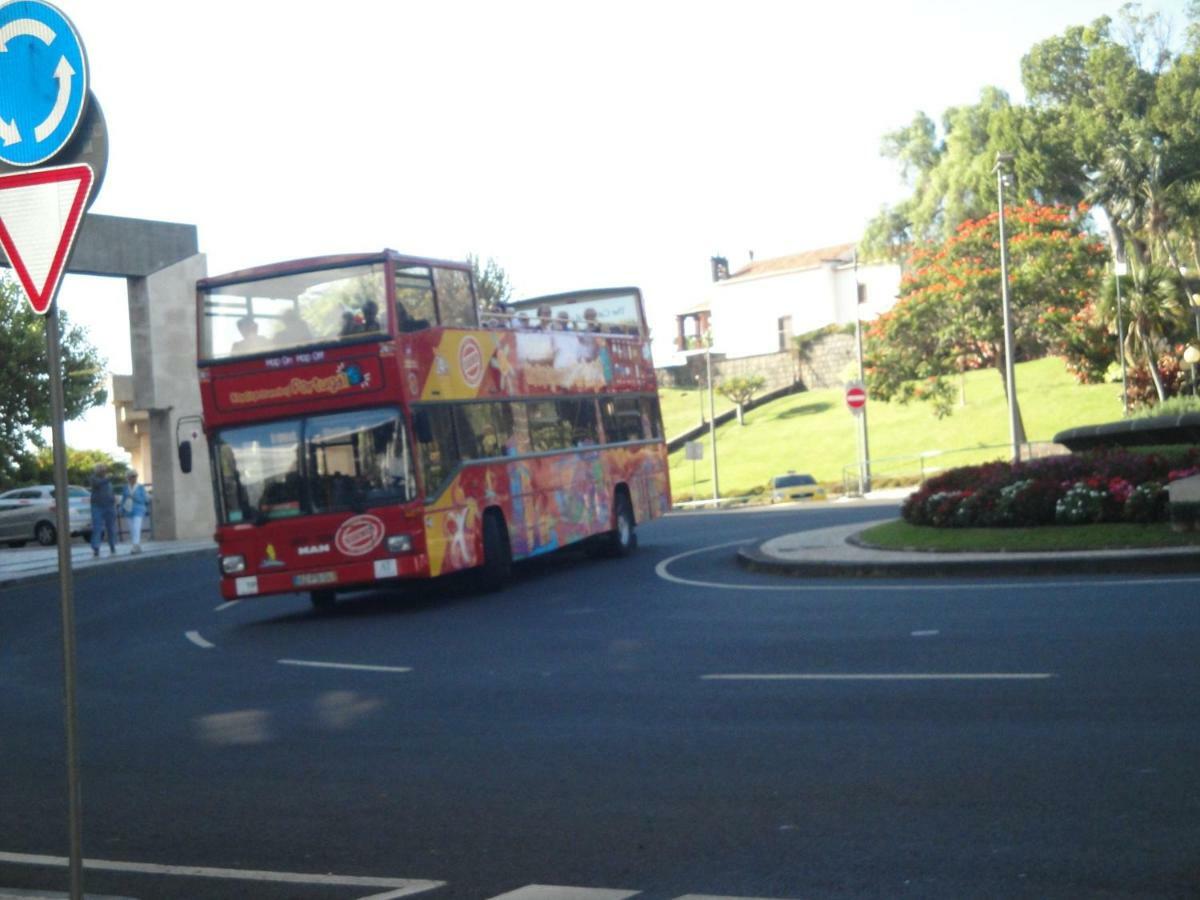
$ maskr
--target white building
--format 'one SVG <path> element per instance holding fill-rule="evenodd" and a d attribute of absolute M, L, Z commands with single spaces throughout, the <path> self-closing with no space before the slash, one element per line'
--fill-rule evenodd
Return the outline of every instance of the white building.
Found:
<path fill-rule="evenodd" d="M 868 264 L 855 266 L 852 242 L 771 259 L 755 260 L 725 278 L 724 260 L 714 259 L 714 279 L 706 301 L 678 315 L 677 351 L 702 347 L 705 332 L 710 332 L 712 352 L 730 360 L 794 350 L 792 338 L 830 325 L 854 323 L 856 312 L 866 322 L 892 307 L 899 292 L 900 268 L 894 264 Z"/>

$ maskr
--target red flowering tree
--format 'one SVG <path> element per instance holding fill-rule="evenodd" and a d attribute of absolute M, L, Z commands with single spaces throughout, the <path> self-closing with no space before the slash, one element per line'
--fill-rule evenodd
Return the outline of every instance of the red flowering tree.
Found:
<path fill-rule="evenodd" d="M 907 259 L 897 305 L 874 321 L 867 332 L 866 354 L 867 378 L 873 394 L 883 400 L 928 400 L 939 417 L 950 413 L 954 390 L 948 378 L 980 367 L 995 367 L 1003 380 L 1005 367 L 998 214 L 980 219 L 964 222 L 947 241 L 918 246 Z M 1084 224 L 1085 209 L 1029 203 L 1005 209 L 1009 254 L 1009 281 L 1016 361 L 1063 354 L 1077 376 L 1090 381 L 1100 377 L 1115 357 L 1115 343 L 1102 340 L 1106 329 L 1091 312 L 1100 289 L 1107 249 Z"/>

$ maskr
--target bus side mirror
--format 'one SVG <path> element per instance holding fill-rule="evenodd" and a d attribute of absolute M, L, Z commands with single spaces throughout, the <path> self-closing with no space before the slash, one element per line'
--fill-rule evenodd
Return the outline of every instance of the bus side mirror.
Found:
<path fill-rule="evenodd" d="M 421 444 L 430 444 L 433 440 L 433 435 L 429 416 L 427 410 L 417 410 L 414 416 L 414 427 L 417 439 Z"/>
<path fill-rule="evenodd" d="M 184 440 L 179 443 L 178 448 L 178 454 L 180 469 L 185 474 L 189 474 L 192 469 L 192 446 L 190 441 Z"/>

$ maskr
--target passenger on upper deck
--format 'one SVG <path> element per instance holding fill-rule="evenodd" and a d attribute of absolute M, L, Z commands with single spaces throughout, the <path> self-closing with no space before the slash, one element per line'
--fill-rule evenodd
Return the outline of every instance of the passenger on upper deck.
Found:
<path fill-rule="evenodd" d="M 233 342 L 230 351 L 232 355 L 240 355 L 264 351 L 270 348 L 270 342 L 259 334 L 257 321 L 249 314 L 237 320 L 237 327 L 242 339 Z"/>
<path fill-rule="evenodd" d="M 278 329 L 273 338 L 274 342 L 281 347 L 288 347 L 306 343 L 312 340 L 311 331 L 295 309 L 288 309 L 280 316 Z"/>
<path fill-rule="evenodd" d="M 542 304 L 537 309 L 535 327 L 541 330 L 550 330 L 552 323 L 552 314 L 551 307 L 546 304 Z"/>
<path fill-rule="evenodd" d="M 397 303 L 396 309 L 398 330 L 401 332 L 412 332 L 425 329 L 429 327 L 429 322 L 424 319 L 412 319 L 407 309 L 402 303 Z"/>

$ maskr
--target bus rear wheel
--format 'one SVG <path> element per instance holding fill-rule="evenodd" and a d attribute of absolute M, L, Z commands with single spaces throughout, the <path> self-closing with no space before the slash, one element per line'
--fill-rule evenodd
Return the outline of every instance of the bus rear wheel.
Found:
<path fill-rule="evenodd" d="M 483 525 L 483 562 L 478 571 L 478 584 L 486 592 L 497 592 L 505 586 L 511 575 L 512 563 L 511 550 L 505 525 L 502 517 L 498 512 L 490 511 L 485 514 Z"/>
<path fill-rule="evenodd" d="M 614 505 L 614 521 L 615 527 L 607 536 L 606 554 L 613 557 L 622 557 L 630 555 L 637 548 L 636 524 L 629 496 L 626 492 L 622 491 L 616 495 Z"/>

